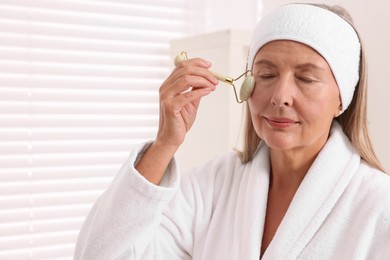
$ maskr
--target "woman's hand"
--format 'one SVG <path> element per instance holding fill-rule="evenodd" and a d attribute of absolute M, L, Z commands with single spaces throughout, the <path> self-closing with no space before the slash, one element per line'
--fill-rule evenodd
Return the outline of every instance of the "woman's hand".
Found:
<path fill-rule="evenodd" d="M 218 81 L 216 77 L 210 73 L 208 69 L 212 64 L 200 58 L 184 61 L 174 69 L 172 73 L 162 85 L 160 89 L 160 119 L 158 132 L 156 142 L 167 145 L 179 147 L 183 142 L 186 134 L 193 125 L 201 98 L 207 95 L 216 88 Z"/>
<path fill-rule="evenodd" d="M 156 139 L 148 149 L 137 164 L 136 168 L 146 179 L 155 184 L 159 184 L 173 156 L 179 147 L 183 143 L 186 134 L 190 129 L 194 123 L 201 98 L 207 95 L 216 89 L 218 82 L 217 78 L 208 70 L 212 64 L 202 59 L 198 58 L 184 61 L 175 68 L 160 88 L 160 116 L 159 127 Z"/>

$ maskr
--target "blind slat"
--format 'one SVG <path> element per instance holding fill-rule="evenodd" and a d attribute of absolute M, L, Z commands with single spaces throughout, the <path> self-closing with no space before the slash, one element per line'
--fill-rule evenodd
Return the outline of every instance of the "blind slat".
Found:
<path fill-rule="evenodd" d="M 0 260 L 9 260 L 32 259 L 44 259 L 67 260 L 73 260 L 72 254 L 73 256 L 74 246 L 72 242 L 68 244 L 62 244 L 59 246 L 57 245 L 38 248 L 32 247 L 33 246 L 28 247 L 28 250 L 24 249 L 10 250 L 0 252 Z M 68 257 L 62 257 L 66 255 Z"/>
<path fill-rule="evenodd" d="M 0 72 L 0 81 L 6 89 L 12 87 L 16 92 L 20 88 L 27 88 L 28 85 L 31 88 L 45 88 L 53 90 L 71 89 L 86 90 L 98 90 L 110 88 L 112 90 L 128 90 L 130 85 L 132 90 L 137 91 L 156 91 L 157 87 L 161 84 L 161 80 L 157 79 L 142 79 L 134 78 L 130 80 L 126 79 L 112 79 L 110 80 L 102 78 L 98 80 L 93 78 L 66 78 L 42 77 L 36 76 L 36 80 L 32 81 L 26 75 L 5 75 Z"/>
<path fill-rule="evenodd" d="M 54 25 L 60 25 L 71 26 L 77 25 L 78 27 L 87 26 L 95 27 L 99 26 L 104 27 L 110 27 L 114 29 L 121 29 L 130 27 L 146 29 L 147 30 L 166 30 L 169 28 L 174 28 L 177 26 L 183 26 L 186 20 L 172 19 L 172 15 L 180 16 L 182 19 L 184 14 L 180 12 L 180 9 L 166 9 L 160 8 L 160 12 L 153 13 L 149 11 L 140 11 L 136 9 L 129 9 L 125 15 L 110 14 L 106 9 L 105 12 L 83 12 L 73 7 L 75 9 L 66 11 L 65 10 L 43 9 L 38 8 L 33 5 L 27 9 L 23 7 L 1 5 L 0 11 L 1 19 L 4 20 L 14 21 L 19 23 L 33 21 L 36 23 L 46 23 Z M 164 15 L 164 12 L 170 12 L 170 16 Z"/>
<path fill-rule="evenodd" d="M 52 233 L 54 234 L 49 233 L 45 233 L 37 235 L 29 235 L 13 237 L 8 237 L 7 241 L 0 238 L 0 251 L 6 249 L 11 249 L 24 248 L 32 246 L 43 247 L 41 246 L 55 245 L 61 243 L 70 243 L 76 240 L 78 234 L 77 230 L 73 230 L 67 231 Z"/>
<path fill-rule="evenodd" d="M 0 223 L 8 223 L 11 218 L 13 222 L 18 221 L 24 221 L 33 219 L 36 220 L 48 220 L 55 219 L 81 217 L 85 217 L 89 210 L 90 210 L 91 204 L 85 204 L 83 205 L 74 205 L 71 207 L 64 207 L 60 208 L 56 207 L 41 209 L 35 209 L 31 208 L 27 209 L 15 210 L 2 211 L 2 214 L 0 214 Z"/>
<path fill-rule="evenodd" d="M 17 180 L 26 180 L 34 178 L 34 180 L 61 179 L 74 179 L 81 178 L 79 179 L 89 178 L 112 177 L 112 172 L 117 171 L 119 168 L 118 162 L 124 161 L 128 154 L 123 152 L 115 158 L 116 162 L 111 164 L 100 164 L 96 162 L 92 164 L 84 164 L 80 163 L 69 166 L 69 164 L 63 165 L 60 164 L 49 167 L 43 165 L 38 169 L 34 169 L 34 173 L 27 165 L 23 168 L 20 166 L 16 168 L 3 168 L 0 170 L 1 178 L 1 182 L 13 182 Z M 31 177 L 33 173 L 33 176 L 31 178 L 29 172 L 31 172 Z M 49 174 L 53 172 L 56 174 Z M 100 160 L 100 157 L 96 158 Z"/>
<path fill-rule="evenodd" d="M 81 41 L 76 39 L 62 39 L 51 37 L 52 38 L 41 36 L 27 37 L 26 34 L 18 34 L 14 32 L 5 32 L 0 30 L 0 38 L 3 48 L 28 48 L 32 52 L 33 50 L 54 51 L 69 51 L 85 53 L 85 55 L 96 53 L 100 53 L 108 55 L 118 55 L 125 54 L 123 55 L 142 53 L 152 55 L 167 54 L 167 44 L 164 42 L 157 42 L 143 41 L 139 39 L 134 39 L 124 42 L 111 42 L 95 40 L 96 41 L 85 40 Z"/>
<path fill-rule="evenodd" d="M 83 204 L 87 204 L 92 202 L 97 199 L 100 194 L 100 190 L 95 191 L 69 192 L 64 192 L 62 193 L 58 192 L 54 193 L 50 193 L 50 197 L 47 193 L 41 194 L 37 194 L 32 197 L 28 194 L 15 195 L 11 196 L 6 200 L 0 198 L 0 210 L 5 209 L 11 210 L 19 208 L 28 208 L 32 206 L 32 205 L 36 208 L 52 206 L 61 206 Z M 7 224 L 3 227 L 7 228 Z"/>
<path fill-rule="evenodd" d="M 79 51 L 49 50 L 33 49 L 35 50 L 24 48 L 4 47 L 0 49 L 0 58 L 3 64 L 7 64 L 6 60 L 21 62 L 26 62 L 30 60 L 34 60 L 41 64 L 76 65 L 86 65 L 94 67 L 98 64 L 103 64 L 99 66 L 105 66 L 109 67 L 110 65 L 118 67 L 126 67 L 130 66 L 145 67 L 145 66 L 150 67 L 155 70 L 165 66 L 168 67 L 170 64 L 170 60 L 164 55 L 154 55 L 146 53 L 120 54 L 93 52 L 88 53 Z"/>
<path fill-rule="evenodd" d="M 73 230 L 78 230 L 81 226 L 83 222 L 84 218 L 78 217 L 80 218 L 56 219 L 52 220 L 36 221 L 16 222 L 5 225 L 0 223 L 0 233 L 4 234 L 5 232 L 11 236 L 24 235 L 28 232 L 35 231 L 40 233 L 44 233 L 60 231 Z M 7 249 L 6 247 L 2 250 Z"/>
<path fill-rule="evenodd" d="M 2 0 L 1 5 L 6 8 L 23 9 L 31 8 L 45 10 L 55 12 L 73 12 L 84 13 L 86 16 L 96 14 L 104 14 L 117 16 L 121 17 L 122 16 L 144 15 L 164 18 L 172 16 L 172 13 L 178 13 L 185 14 L 186 1 L 180 0 L 161 1 L 145 0 L 146 1 L 138 0 L 132 0 L 130 3 L 125 1 L 94 1 L 91 3 L 88 1 L 75 1 L 57 0 L 54 2 L 50 0 L 34 0 L 27 4 L 26 4 L 25 0 Z"/>
<path fill-rule="evenodd" d="M 169 41 L 172 37 L 178 37 L 182 34 L 177 33 L 171 34 L 169 26 L 164 30 L 160 29 L 152 30 L 143 30 L 145 29 L 135 27 L 131 29 L 118 29 L 114 30 L 108 27 L 102 27 L 86 28 L 75 26 L 74 27 L 57 25 L 55 26 L 51 24 L 40 23 L 14 22 L 15 21 L 0 18 L 0 30 L 5 33 L 22 34 L 29 34 L 30 36 L 29 41 L 33 41 L 35 37 L 45 37 L 51 39 L 55 39 L 79 41 L 82 37 L 86 41 L 97 41 L 111 43 L 122 43 L 127 41 L 136 39 L 139 41 Z"/>
<path fill-rule="evenodd" d="M 27 70 L 29 73 L 45 75 L 74 76 L 86 77 L 90 76 L 99 77 L 106 77 L 125 78 L 140 77 L 144 78 L 148 77 L 157 78 L 164 78 L 168 73 L 168 69 L 157 69 L 149 68 L 149 69 L 136 66 L 119 66 L 115 67 L 111 66 L 94 65 L 90 65 L 64 64 L 59 65 L 55 64 L 44 64 L 24 62 L 12 62 L 14 63 L 0 61 L 0 70 L 3 73 L 9 73 L 24 74 Z"/>

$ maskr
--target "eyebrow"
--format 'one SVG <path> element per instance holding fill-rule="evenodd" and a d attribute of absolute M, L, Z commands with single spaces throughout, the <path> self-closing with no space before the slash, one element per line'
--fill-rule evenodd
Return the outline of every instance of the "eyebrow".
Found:
<path fill-rule="evenodd" d="M 260 65 L 262 64 L 267 65 L 271 67 L 277 67 L 275 64 L 270 61 L 265 59 L 260 59 L 262 60 L 255 61 L 257 62 L 253 65 L 257 66 L 255 65 Z"/>
<path fill-rule="evenodd" d="M 300 64 L 296 66 L 296 68 L 301 69 L 310 69 L 319 70 L 321 71 L 326 70 L 324 68 L 315 64 L 311 63 L 302 63 L 304 64 Z"/>
<path fill-rule="evenodd" d="M 315 64 L 309 62 L 307 63 L 300 64 L 295 67 L 298 69 L 303 69 L 301 70 L 308 69 L 322 70 L 326 70 L 324 68 Z M 277 67 L 274 63 L 269 60 L 265 59 L 261 59 L 261 60 L 256 61 L 255 66 L 258 65 L 266 65 L 272 67 Z"/>

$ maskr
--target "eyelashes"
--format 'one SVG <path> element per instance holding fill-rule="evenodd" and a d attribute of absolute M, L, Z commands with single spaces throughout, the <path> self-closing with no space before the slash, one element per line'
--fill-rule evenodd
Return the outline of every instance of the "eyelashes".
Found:
<path fill-rule="evenodd" d="M 314 80 L 307 78 L 301 77 L 297 77 L 297 79 L 301 81 L 305 84 L 310 84 L 316 82 Z"/>
<path fill-rule="evenodd" d="M 264 80 L 269 80 L 277 77 L 275 76 L 277 75 L 264 74 L 266 75 L 259 75 L 259 79 L 260 78 Z"/>
<path fill-rule="evenodd" d="M 301 82 L 305 84 L 311 84 L 319 81 L 310 77 L 297 75 L 296 74 L 295 79 L 296 79 Z M 258 78 L 263 81 L 272 81 L 272 80 L 277 78 L 279 76 L 275 74 L 269 74 L 265 73 L 267 74 L 262 74 L 258 75 Z"/>

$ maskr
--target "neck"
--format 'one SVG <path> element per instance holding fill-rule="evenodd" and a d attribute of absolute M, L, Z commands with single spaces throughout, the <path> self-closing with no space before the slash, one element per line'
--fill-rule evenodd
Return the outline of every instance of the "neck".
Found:
<path fill-rule="evenodd" d="M 271 169 L 270 189 L 275 190 L 296 190 L 299 186 L 312 164 L 320 151 L 324 144 L 317 147 L 306 148 L 290 150 L 280 150 L 270 149 Z"/>

